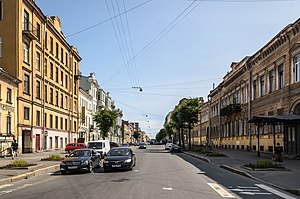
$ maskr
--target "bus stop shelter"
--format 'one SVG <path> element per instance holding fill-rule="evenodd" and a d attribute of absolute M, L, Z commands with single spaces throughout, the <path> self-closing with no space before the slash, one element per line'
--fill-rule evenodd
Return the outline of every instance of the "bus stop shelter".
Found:
<path fill-rule="evenodd" d="M 299 154 L 300 152 L 300 115 L 268 115 L 266 116 L 255 116 L 251 118 L 248 122 L 249 123 L 254 123 L 257 127 L 257 132 L 258 146 L 257 155 L 260 156 L 260 148 L 259 137 L 260 139 L 259 132 L 260 128 L 264 126 L 264 125 L 268 125 L 273 126 L 273 150 L 275 149 L 276 143 L 276 137 L 275 126 L 278 125 L 283 125 L 284 127 L 284 152 L 290 154 Z"/>

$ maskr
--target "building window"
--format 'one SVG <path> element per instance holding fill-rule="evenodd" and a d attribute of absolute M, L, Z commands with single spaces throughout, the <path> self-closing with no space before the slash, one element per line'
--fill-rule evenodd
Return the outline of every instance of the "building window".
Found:
<path fill-rule="evenodd" d="M 11 119 L 11 115 L 9 111 L 7 117 L 7 123 L 6 121 L 7 126 L 6 130 L 7 129 L 6 133 L 9 134 L 11 134 L 11 126 L 12 124 Z"/>
<path fill-rule="evenodd" d="M 60 75 L 61 79 L 60 77 L 61 82 L 60 82 L 63 87 L 63 80 L 64 74 L 63 76 L 63 71 L 61 71 L 61 77 Z"/>
<path fill-rule="evenodd" d="M 29 14 L 25 9 L 24 12 L 24 17 L 23 15 L 24 25 L 23 23 L 24 27 L 23 25 L 23 30 L 29 30 Z"/>
<path fill-rule="evenodd" d="M 24 120 L 29 120 L 29 116 L 30 112 L 29 114 L 30 109 L 28 107 L 24 107 Z"/>
<path fill-rule="evenodd" d="M 67 123 L 67 119 L 65 119 L 65 130 L 67 130 L 67 125 L 68 127 Z"/>
<path fill-rule="evenodd" d="M 280 64 L 278 67 L 278 89 L 282 89 L 284 86 L 284 64 Z"/>
<path fill-rule="evenodd" d="M 36 98 L 40 99 L 41 95 L 40 94 L 40 81 L 38 80 L 36 80 Z"/>
<path fill-rule="evenodd" d="M 77 109 L 77 104 L 75 100 L 74 103 L 74 111 L 76 114 L 77 110 L 76 107 Z"/>
<path fill-rule="evenodd" d="M 25 63 L 29 63 L 29 45 L 26 43 L 24 43 L 23 46 L 23 57 L 24 55 L 23 59 Z"/>
<path fill-rule="evenodd" d="M 2 37 L 0 37 L 0 57 L 2 57 Z M 1 5 L 0 4 L 0 6 L 1 6 Z"/>
<path fill-rule="evenodd" d="M 39 126 L 40 126 L 40 111 L 36 111 L 36 125 Z"/>
<path fill-rule="evenodd" d="M 300 55 L 298 55 L 294 57 L 294 70 L 293 68 L 294 76 L 294 82 L 299 82 L 300 80 Z"/>
<path fill-rule="evenodd" d="M 56 106 L 58 106 L 58 101 L 59 103 L 58 96 L 58 91 L 56 91 L 56 96 L 55 94 L 56 100 Z"/>
<path fill-rule="evenodd" d="M 74 130 L 73 128 L 74 131 L 72 132 L 76 132 L 77 128 L 77 124 L 75 120 L 74 123 Z"/>
<path fill-rule="evenodd" d="M 54 68 L 53 67 L 53 63 L 50 62 L 50 79 L 54 80 L 53 79 L 53 72 Z"/>
<path fill-rule="evenodd" d="M 59 47 L 57 42 L 56 44 L 56 57 L 58 60 L 59 52 Z"/>
<path fill-rule="evenodd" d="M 53 104 L 53 88 L 50 88 L 50 103 Z"/>
<path fill-rule="evenodd" d="M 53 54 L 53 39 L 50 35 L 50 53 Z"/>
<path fill-rule="evenodd" d="M 29 75 L 25 74 L 24 77 L 24 93 L 29 94 L 30 94 L 30 84 Z"/>
<path fill-rule="evenodd" d="M 62 63 L 64 63 L 64 58 L 63 60 L 64 56 L 64 52 L 62 47 L 61 49 L 61 57 L 60 58 Z"/>
<path fill-rule="evenodd" d="M 0 1 L 0 20 L 4 19 L 3 18 L 3 4 L 1 0 Z"/>
<path fill-rule="evenodd" d="M 12 103 L 12 90 L 9 88 L 7 88 L 7 101 L 8 103 Z"/>
<path fill-rule="evenodd" d="M 38 52 L 36 52 L 36 68 L 39 72 L 40 70 L 40 53 Z"/>
<path fill-rule="evenodd" d="M 44 75 L 47 76 L 47 59 L 45 57 L 44 62 Z"/>
<path fill-rule="evenodd" d="M 61 130 L 63 130 L 63 118 L 61 116 L 60 121 L 61 124 L 60 125 Z"/>
<path fill-rule="evenodd" d="M 58 116 L 55 116 L 55 128 L 58 129 Z"/>
<path fill-rule="evenodd" d="M 261 76 L 260 77 L 260 97 L 264 95 L 265 92 L 264 87 L 265 89 L 265 84 L 264 75 L 263 75 Z"/>
<path fill-rule="evenodd" d="M 69 54 L 65 53 L 65 63 L 68 68 L 68 55 Z"/>
<path fill-rule="evenodd" d="M 274 68 L 273 70 L 269 71 L 269 93 L 272 93 L 274 90 Z"/>
<path fill-rule="evenodd" d="M 47 85 L 44 85 L 44 98 L 45 102 L 49 102 L 47 101 L 48 99 L 48 94 L 46 93 L 48 93 L 47 89 Z"/>
<path fill-rule="evenodd" d="M 64 102 L 63 104 L 64 98 L 62 92 L 61 94 L 61 108 L 65 107 L 64 106 Z"/>
<path fill-rule="evenodd" d="M 65 86 L 68 90 L 68 77 L 66 73 L 65 78 Z"/>
<path fill-rule="evenodd" d="M 56 82 L 58 83 L 59 76 L 58 67 L 56 67 Z"/>
<path fill-rule="evenodd" d="M 37 37 L 38 41 L 40 41 L 40 37 L 41 33 L 40 25 L 41 24 L 37 23 L 36 28 Z"/>
<path fill-rule="evenodd" d="M 53 115 L 50 114 L 50 128 L 53 128 Z"/>
<path fill-rule="evenodd" d="M 256 99 L 257 88 L 256 84 L 256 80 L 254 80 L 253 83 L 253 100 Z"/>

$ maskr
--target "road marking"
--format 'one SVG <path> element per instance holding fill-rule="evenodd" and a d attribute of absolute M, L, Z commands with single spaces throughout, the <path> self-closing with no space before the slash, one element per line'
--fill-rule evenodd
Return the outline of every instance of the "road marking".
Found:
<path fill-rule="evenodd" d="M 258 189 L 258 187 L 249 187 L 237 186 L 237 188 L 244 189 Z"/>
<path fill-rule="evenodd" d="M 0 185 L 0 189 L 2 189 L 8 187 L 13 186 L 13 184 L 3 184 L 5 185 Z"/>
<path fill-rule="evenodd" d="M 134 170 L 134 172 L 138 172 L 138 170 Z"/>
<path fill-rule="evenodd" d="M 210 187 L 214 189 L 218 194 L 225 198 L 235 198 L 235 197 L 219 185 L 216 183 L 207 183 Z"/>
<path fill-rule="evenodd" d="M 163 190 L 172 191 L 172 188 L 163 188 L 165 187 L 162 188 Z"/>
<path fill-rule="evenodd" d="M 258 195 L 272 195 L 272 193 L 256 193 L 244 191 L 245 192 L 239 192 L 240 194 L 249 195 L 253 195 L 251 196 Z"/>
<path fill-rule="evenodd" d="M 263 184 L 254 184 L 257 186 L 270 192 L 283 198 L 288 199 L 296 199 L 296 198 L 281 192 L 274 189 Z"/>
<path fill-rule="evenodd" d="M 255 192 L 259 192 L 261 190 L 255 189 L 256 190 L 250 189 L 242 189 L 236 188 L 234 189 L 230 189 L 231 191 L 238 192 L 253 192 L 251 191 Z"/>

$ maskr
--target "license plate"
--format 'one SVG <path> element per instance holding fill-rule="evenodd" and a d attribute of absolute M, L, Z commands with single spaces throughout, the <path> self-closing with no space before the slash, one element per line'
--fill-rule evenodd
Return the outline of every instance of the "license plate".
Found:
<path fill-rule="evenodd" d="M 77 169 L 77 166 L 69 166 L 68 169 Z"/>
<path fill-rule="evenodd" d="M 112 167 L 121 167 L 121 165 L 112 165 Z"/>

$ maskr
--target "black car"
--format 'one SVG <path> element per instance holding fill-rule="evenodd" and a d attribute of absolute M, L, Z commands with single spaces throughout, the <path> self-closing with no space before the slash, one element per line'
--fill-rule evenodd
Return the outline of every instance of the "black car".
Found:
<path fill-rule="evenodd" d="M 130 148 L 126 147 L 118 147 L 110 149 L 110 150 L 105 158 L 103 162 L 103 167 L 104 171 L 110 170 L 121 169 L 132 170 L 136 163 L 136 159 L 135 154 Z"/>
<path fill-rule="evenodd" d="M 138 146 L 139 149 L 146 149 L 146 144 L 144 142 L 140 142 Z"/>
<path fill-rule="evenodd" d="M 99 153 L 92 149 L 76 149 L 78 150 L 74 150 L 71 154 L 67 155 L 65 159 L 61 162 L 60 166 L 60 170 L 62 174 L 66 174 L 67 172 L 80 171 L 86 171 L 91 173 L 95 167 L 100 167 L 101 156 L 100 153 Z"/>
<path fill-rule="evenodd" d="M 170 149 L 171 154 L 172 153 L 177 152 L 182 152 L 182 151 L 181 147 L 176 144 L 172 144 L 171 148 Z"/>

